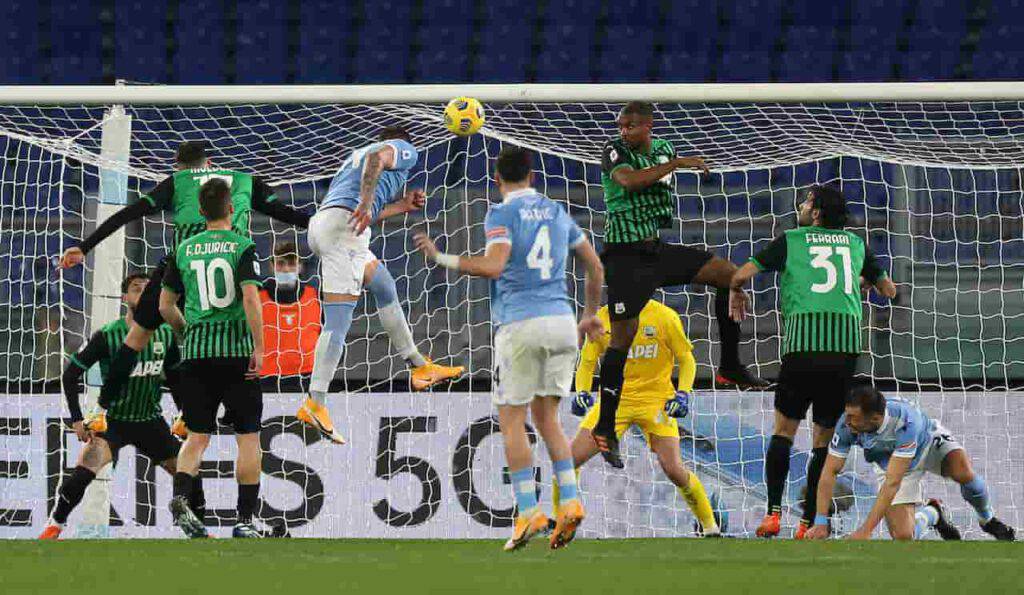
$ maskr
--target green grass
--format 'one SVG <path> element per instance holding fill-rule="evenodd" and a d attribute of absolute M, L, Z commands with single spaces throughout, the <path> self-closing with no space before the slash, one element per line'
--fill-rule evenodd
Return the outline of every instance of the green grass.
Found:
<path fill-rule="evenodd" d="M 739 592 L 766 595 L 777 593 L 850 593 L 915 595 L 929 593 L 1021 593 L 1024 589 L 1024 550 L 1019 545 L 990 542 L 942 543 L 841 542 L 809 543 L 786 541 L 664 539 L 656 540 L 579 540 L 560 552 L 551 552 L 541 539 L 519 552 L 505 555 L 495 541 L 276 540 L 246 541 L 224 540 L 201 541 L 163 540 L 33 542 L 0 540 L 0 591 L 7 593 L 90 593 L 146 595 L 161 593 L 276 593 L 296 595 L 317 591 L 343 595 L 354 593 L 523 593 L 672 593 L 702 595 Z"/>

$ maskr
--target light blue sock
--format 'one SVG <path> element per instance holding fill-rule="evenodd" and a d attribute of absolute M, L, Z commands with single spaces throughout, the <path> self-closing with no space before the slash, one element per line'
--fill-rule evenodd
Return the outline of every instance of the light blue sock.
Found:
<path fill-rule="evenodd" d="M 961 493 L 964 500 L 970 504 L 975 510 L 981 524 L 986 524 L 994 515 L 989 502 L 989 496 L 986 484 L 980 476 L 976 476 L 973 480 L 967 483 L 961 485 Z"/>
<path fill-rule="evenodd" d="M 512 484 L 517 505 L 519 516 L 528 517 L 532 516 L 538 509 L 538 505 L 535 479 L 533 466 L 510 472 L 510 477 Z"/>
<path fill-rule="evenodd" d="M 927 530 L 932 527 L 938 522 L 939 514 L 935 508 L 929 505 L 925 505 L 917 510 L 915 517 L 915 522 L 914 539 L 921 539 Z"/>
<path fill-rule="evenodd" d="M 397 287 L 394 279 L 390 272 L 384 264 L 380 263 L 375 271 L 371 280 L 365 288 L 375 297 L 377 307 L 381 308 L 390 304 L 398 301 Z"/>
<path fill-rule="evenodd" d="M 558 484 L 561 502 L 565 502 L 578 498 L 578 489 L 576 475 L 572 459 L 568 458 L 560 461 L 553 461 L 553 468 L 555 479 Z"/>
<path fill-rule="evenodd" d="M 386 266 L 379 264 L 370 282 L 366 288 L 375 298 L 379 320 L 386 331 L 396 351 L 414 367 L 424 366 L 427 362 L 416 346 L 412 332 L 398 298 L 396 283 Z"/>
<path fill-rule="evenodd" d="M 351 326 L 356 303 L 357 302 L 323 302 L 324 322 L 322 331 L 316 345 L 314 355 L 314 365 L 310 381 L 310 396 L 318 403 L 325 404 L 326 398 L 330 383 L 334 376 L 341 360 L 348 330 Z"/>

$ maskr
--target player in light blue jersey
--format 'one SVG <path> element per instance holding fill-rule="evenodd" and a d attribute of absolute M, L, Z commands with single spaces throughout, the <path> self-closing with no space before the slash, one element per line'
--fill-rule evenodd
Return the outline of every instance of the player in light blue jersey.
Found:
<path fill-rule="evenodd" d="M 860 446 L 867 461 L 877 466 L 881 483 L 875 502 L 863 524 L 849 536 L 853 539 L 869 539 L 876 526 L 884 519 L 894 540 L 919 538 L 929 526 L 934 526 L 944 538 L 959 539 L 959 532 L 946 520 L 940 502 L 932 500 L 915 515 L 915 508 L 922 503 L 921 484 L 926 472 L 958 482 L 964 500 L 975 510 L 982 530 L 999 540 L 1014 541 L 1015 531 L 995 517 L 989 501 L 989 494 L 984 480 L 974 472 L 965 450 L 938 421 L 930 419 L 918 406 L 899 399 L 887 399 L 875 387 L 863 386 L 852 390 L 846 400 L 845 412 L 838 422 L 818 488 L 817 499 L 817 515 L 805 538 L 818 539 L 828 537 L 828 518 L 821 511 L 828 511 L 837 475 L 841 472 L 852 445 Z"/>
<path fill-rule="evenodd" d="M 380 320 L 397 351 L 411 366 L 411 384 L 414 389 L 421 390 L 461 375 L 464 368 L 436 365 L 418 350 L 404 312 L 399 302 L 394 278 L 370 250 L 370 223 L 420 209 L 425 205 L 425 193 L 419 189 L 404 190 L 410 171 L 417 162 L 418 154 L 406 130 L 400 127 L 388 127 L 381 132 L 377 142 L 356 150 L 345 160 L 332 180 L 325 198 L 310 221 L 308 235 L 310 247 L 321 259 L 321 284 L 324 320 L 323 328 L 316 346 L 309 395 L 296 416 L 335 443 L 345 443 L 341 434 L 335 430 L 326 406 L 326 397 L 342 356 L 347 333 L 351 325 L 354 311 L 364 287 L 374 295 Z"/>
<path fill-rule="evenodd" d="M 496 329 L 494 341 L 496 391 L 492 394 L 497 410 L 518 512 L 512 537 L 505 545 L 506 552 L 518 549 L 549 523 L 538 506 L 531 448 L 525 426 L 528 406 L 553 462 L 554 480 L 560 488 L 561 502 L 550 544 L 554 550 L 568 543 L 585 514 L 578 495 L 571 450 L 558 417 L 558 400 L 569 395 L 576 362 L 580 334 L 599 339 L 604 330 L 597 316 L 604 270 L 591 243 L 562 207 L 532 188 L 531 154 L 522 148 L 507 148 L 497 157 L 495 178 L 504 202 L 490 207 L 484 223 L 487 240 L 485 255 L 474 257 L 440 253 L 428 236 L 418 233 L 413 240 L 429 260 L 465 274 L 492 279 L 491 315 Z M 566 286 L 566 265 L 570 250 L 581 260 L 585 270 L 585 306 L 578 328 L 575 320 L 574 307 Z"/>

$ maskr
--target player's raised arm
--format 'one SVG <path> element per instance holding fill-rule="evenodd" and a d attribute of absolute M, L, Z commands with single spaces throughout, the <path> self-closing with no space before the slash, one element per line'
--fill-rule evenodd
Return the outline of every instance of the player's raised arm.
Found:
<path fill-rule="evenodd" d="M 402 198 L 386 205 L 381 211 L 375 222 L 378 222 L 388 218 L 422 209 L 425 205 L 426 199 L 426 193 L 421 189 L 412 189 L 404 193 Z"/>
<path fill-rule="evenodd" d="M 266 215 L 271 218 L 304 229 L 308 228 L 310 215 L 284 204 L 279 201 L 273 188 L 261 179 L 253 177 L 252 209 Z"/>
<path fill-rule="evenodd" d="M 496 279 L 500 277 L 508 261 L 511 250 L 511 242 L 489 242 L 483 256 L 458 255 L 442 253 L 436 246 L 432 239 L 423 232 L 414 234 L 413 238 L 416 248 L 422 252 L 427 260 L 433 261 L 440 265 L 466 275 Z"/>
<path fill-rule="evenodd" d="M 396 163 L 396 149 L 388 144 L 383 144 L 365 153 L 363 157 L 363 163 L 362 174 L 360 178 L 359 204 L 353 213 L 351 221 L 356 233 L 360 234 L 372 221 L 372 214 L 375 195 L 380 177 L 384 170 L 393 168 Z"/>
<path fill-rule="evenodd" d="M 80 403 L 79 381 L 89 368 L 97 362 L 108 352 L 108 348 L 105 336 L 101 331 L 97 331 L 91 337 L 84 348 L 70 357 L 70 360 L 61 377 L 62 387 L 75 433 L 81 442 L 88 442 L 89 434 L 84 425 L 83 416 Z"/>
<path fill-rule="evenodd" d="M 86 255 L 101 242 L 123 226 L 129 223 L 158 212 L 168 206 L 174 193 L 174 181 L 173 176 L 168 176 L 150 192 L 142 196 L 141 200 L 116 212 L 101 224 L 77 246 L 66 249 L 59 260 L 58 267 L 63 268 L 70 268 L 82 263 Z"/>
<path fill-rule="evenodd" d="M 159 300 L 159 311 L 164 320 L 172 327 L 179 341 L 183 340 L 186 324 L 184 317 L 178 305 L 179 296 L 183 295 L 185 291 L 182 279 L 173 255 L 168 257 Z"/>

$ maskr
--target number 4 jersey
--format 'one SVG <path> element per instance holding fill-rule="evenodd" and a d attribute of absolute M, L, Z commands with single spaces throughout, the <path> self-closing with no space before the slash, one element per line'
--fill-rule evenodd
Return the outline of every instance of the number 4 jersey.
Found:
<path fill-rule="evenodd" d="M 797 352 L 829 352 L 859 354 L 861 348 L 860 324 L 863 313 L 860 292 L 860 276 L 874 284 L 887 274 L 878 266 L 874 256 L 859 236 L 846 230 L 807 226 L 787 231 L 750 260 L 761 270 L 782 272 L 779 282 L 784 327 L 782 355 Z"/>
<path fill-rule="evenodd" d="M 484 224 L 488 247 L 495 243 L 511 243 L 511 252 L 504 271 L 491 287 L 491 308 L 493 321 L 497 325 L 543 316 L 576 315 L 566 287 L 566 264 L 569 250 L 576 247 L 586 239 L 582 231 L 561 206 L 531 188 L 507 193 L 502 204 L 490 206 Z"/>
<path fill-rule="evenodd" d="M 242 303 L 242 286 L 249 283 L 260 287 L 254 244 L 247 238 L 231 230 L 206 230 L 182 242 L 168 264 L 163 285 L 176 293 L 185 296 L 185 317 L 187 327 L 181 360 L 217 358 L 247 358 L 252 354 L 253 342 Z"/>

